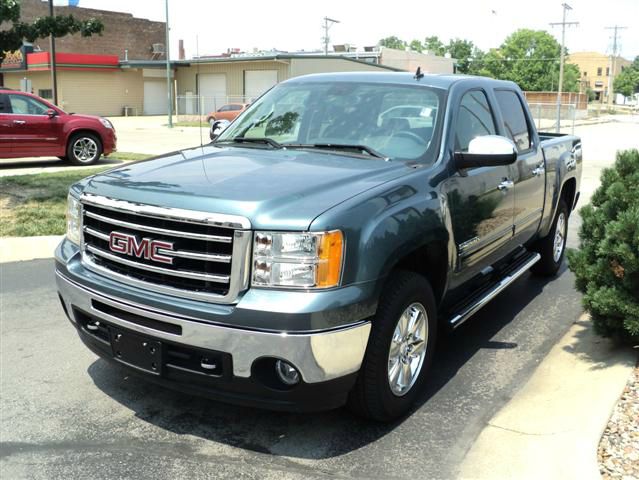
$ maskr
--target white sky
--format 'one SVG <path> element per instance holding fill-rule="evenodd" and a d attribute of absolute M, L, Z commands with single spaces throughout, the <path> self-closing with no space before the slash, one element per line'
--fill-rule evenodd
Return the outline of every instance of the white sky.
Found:
<path fill-rule="evenodd" d="M 323 16 L 341 20 L 330 30 L 331 44 L 351 43 L 358 46 L 373 45 L 381 38 L 394 35 L 409 41 L 414 38 L 422 40 L 426 36 L 437 35 L 446 42 L 451 37 L 467 38 L 484 50 L 499 45 L 507 35 L 519 28 L 546 29 L 560 39 L 561 27 L 550 27 L 549 23 L 561 21 L 562 13 L 561 0 L 445 0 L 427 1 L 395 0 L 391 1 L 325 0 L 319 2 L 300 0 L 241 1 L 215 0 L 169 0 L 171 36 L 171 58 L 177 58 L 177 39 L 184 39 L 187 57 L 196 54 L 196 34 L 199 38 L 199 54 L 219 54 L 230 48 L 252 49 L 309 50 L 321 48 Z M 589 50 L 610 53 L 612 46 L 611 31 L 603 28 L 617 24 L 629 27 L 621 32 L 621 55 L 631 60 L 639 54 L 639 0 L 568 0 L 574 10 L 568 12 L 567 21 L 579 21 L 580 25 L 567 28 L 566 44 L 570 52 Z M 164 21 L 164 0 L 80 0 L 80 6 L 133 13 L 135 16 Z"/>

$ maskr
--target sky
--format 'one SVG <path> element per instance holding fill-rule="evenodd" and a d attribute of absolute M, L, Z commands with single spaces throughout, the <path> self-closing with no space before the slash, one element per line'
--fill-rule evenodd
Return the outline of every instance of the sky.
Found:
<path fill-rule="evenodd" d="M 245 51 L 276 49 L 288 51 L 322 49 L 323 20 L 325 16 L 339 20 L 330 30 L 330 45 L 348 43 L 361 47 L 375 44 L 382 38 L 393 35 L 408 41 L 436 34 L 445 41 L 457 37 L 471 40 L 483 50 L 498 46 L 511 33 L 519 28 L 546 29 L 560 41 L 562 27 L 551 27 L 549 23 L 562 21 L 562 0 L 449 0 L 427 1 L 394 0 L 390 2 L 375 0 L 325 0 L 318 2 L 299 0 L 242 1 L 238 2 L 206 0 L 169 0 L 169 15 L 171 34 L 171 58 L 177 58 L 178 39 L 184 39 L 187 58 L 197 54 L 197 42 L 200 55 L 219 54 L 230 48 L 239 48 Z M 567 13 L 567 21 L 578 21 L 579 25 L 566 28 L 566 45 L 569 51 L 597 51 L 608 55 L 612 50 L 612 31 L 604 28 L 616 25 L 629 27 L 620 31 L 620 54 L 630 60 L 639 54 L 639 0 L 568 0 L 573 9 Z M 139 17 L 162 21 L 165 17 L 165 0 L 78 0 L 82 7 L 128 12 Z"/>

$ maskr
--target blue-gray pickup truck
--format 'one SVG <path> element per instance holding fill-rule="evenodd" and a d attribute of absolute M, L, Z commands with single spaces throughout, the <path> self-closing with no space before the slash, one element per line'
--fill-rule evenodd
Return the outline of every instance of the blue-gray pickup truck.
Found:
<path fill-rule="evenodd" d="M 279 84 L 257 100 L 230 125 L 213 124 L 210 144 L 123 166 L 89 177 L 69 188 L 67 235 L 56 251 L 56 277 L 62 306 L 85 345 L 98 355 L 162 385 L 232 403 L 284 410 L 306 411 L 336 408 L 345 404 L 362 416 L 383 421 L 403 416 L 426 385 L 437 336 L 460 325 L 528 270 L 541 275 L 555 275 L 564 259 L 568 219 L 578 200 L 582 162 L 581 141 L 576 136 L 538 133 L 520 89 L 514 83 L 470 76 L 443 76 L 402 73 L 348 73 L 303 76 Z"/>

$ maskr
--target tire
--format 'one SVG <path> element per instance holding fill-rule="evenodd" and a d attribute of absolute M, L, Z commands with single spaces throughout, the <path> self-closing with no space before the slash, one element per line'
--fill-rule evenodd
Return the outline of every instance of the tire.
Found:
<path fill-rule="evenodd" d="M 376 315 L 372 318 L 372 327 L 364 359 L 355 386 L 349 395 L 348 408 L 357 415 L 374 420 L 387 422 L 405 414 L 410 410 L 423 387 L 432 361 L 437 333 L 437 323 L 435 299 L 429 283 L 423 276 L 407 271 L 396 271 L 389 277 L 380 301 Z M 420 361 L 412 365 L 402 360 L 403 354 L 416 355 L 419 347 L 415 346 L 413 350 L 407 350 L 405 344 L 395 341 L 401 339 L 399 325 L 407 312 L 413 313 L 417 310 L 422 317 L 425 330 L 425 342 L 421 342 L 424 348 Z M 401 372 L 398 376 L 392 374 L 406 365 L 414 373 L 412 381 L 400 382 Z M 391 346 L 397 355 L 392 355 Z M 411 326 L 408 320 L 405 326 Z"/>
<path fill-rule="evenodd" d="M 556 215 L 550 231 L 546 237 L 540 239 L 534 250 L 535 250 L 541 255 L 541 259 L 531 268 L 532 273 L 539 276 L 552 276 L 556 275 L 562 265 L 565 254 L 569 215 L 568 208 L 564 200 L 560 199 L 558 205 Z"/>
<path fill-rule="evenodd" d="M 102 144 L 100 139 L 97 135 L 87 132 L 73 135 L 70 139 L 67 146 L 67 157 L 69 162 L 75 165 L 88 165 L 95 164 L 101 157 L 103 150 Z"/>

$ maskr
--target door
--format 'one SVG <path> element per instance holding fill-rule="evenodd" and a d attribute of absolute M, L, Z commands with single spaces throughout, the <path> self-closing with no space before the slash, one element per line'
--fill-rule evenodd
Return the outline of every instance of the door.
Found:
<path fill-rule="evenodd" d="M 264 70 L 256 71 L 246 70 L 244 73 L 245 89 L 245 96 L 248 102 L 252 102 L 273 86 L 278 83 L 278 74 L 277 70 Z"/>
<path fill-rule="evenodd" d="M 8 98 L 5 94 L 0 93 L 0 158 L 11 158 L 12 143 L 11 139 L 12 125 L 11 119 L 9 114 L 10 108 Z"/>
<path fill-rule="evenodd" d="M 62 128 L 59 116 L 48 117 L 47 113 L 49 106 L 30 96 L 11 93 L 7 95 L 11 112 L 7 115 L 11 126 L 11 134 L 12 149 L 11 156 L 15 157 L 38 156 L 57 156 L 61 154 L 60 138 Z"/>
<path fill-rule="evenodd" d="M 200 106 L 202 114 L 207 114 L 215 111 L 227 103 L 228 103 L 227 93 L 226 76 L 225 74 L 200 74 L 197 76 L 198 82 L 198 88 L 197 92 L 200 97 Z"/>
<path fill-rule="evenodd" d="M 145 115 L 163 115 L 167 114 L 168 102 L 168 93 L 166 79 L 162 80 L 163 79 L 144 79 L 144 93 L 143 110 Z"/>
<path fill-rule="evenodd" d="M 533 143 L 529 120 L 525 113 L 520 96 L 513 90 L 499 90 L 494 91 L 503 121 L 504 135 L 512 139 L 518 150 L 517 160 L 513 167 L 513 175 L 515 200 L 514 213 L 514 224 L 516 241 L 523 244 L 533 237 L 538 230 L 543 211 L 545 192 L 545 164 L 542 149 Z"/>
<path fill-rule="evenodd" d="M 448 204 L 458 257 L 457 270 L 464 270 L 464 278 L 470 278 L 505 255 L 505 249 L 511 248 L 513 229 L 514 190 L 509 166 L 487 166 L 460 171 L 447 181 L 446 190 Z M 467 152 L 470 141 L 475 137 L 496 134 L 495 118 L 485 93 L 481 90 L 472 90 L 463 95 L 456 117 L 454 129 L 455 151 Z"/>

